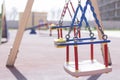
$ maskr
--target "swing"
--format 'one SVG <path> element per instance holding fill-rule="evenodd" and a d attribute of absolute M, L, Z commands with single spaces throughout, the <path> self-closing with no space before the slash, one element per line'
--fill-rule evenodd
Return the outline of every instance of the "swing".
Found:
<path fill-rule="evenodd" d="M 96 60 L 90 61 L 92 60 L 87 60 L 85 61 L 79 62 L 78 65 L 79 66 L 79 70 L 75 70 L 75 63 L 73 62 L 65 63 L 64 66 L 64 70 L 71 75 L 76 77 L 85 76 L 93 75 L 105 73 L 111 72 L 112 70 L 111 66 L 105 67 L 106 66 L 100 63 Z"/>
<path fill-rule="evenodd" d="M 99 25 L 99 20 L 98 20 L 95 12 L 94 11 L 94 7 L 92 5 L 90 0 L 87 0 L 85 7 L 82 10 L 82 6 L 81 8 L 80 3 L 78 6 L 76 10 L 76 12 L 73 19 L 73 22 L 70 28 L 73 27 L 73 26 L 75 19 L 76 16 L 79 8 L 83 11 L 80 22 L 78 25 L 79 25 L 77 30 L 79 31 L 79 29 L 82 25 L 82 21 L 85 20 L 86 23 L 90 32 L 90 38 L 81 38 L 81 39 L 80 41 L 77 37 L 78 32 L 76 32 L 75 39 L 69 39 L 70 37 L 69 38 L 70 30 L 67 35 L 69 36 L 66 38 L 68 41 L 61 43 L 63 42 L 59 43 L 56 43 L 56 46 L 73 46 L 77 47 L 77 45 L 90 45 L 90 48 L 91 52 L 90 50 L 91 55 L 91 59 L 89 60 L 87 60 L 79 62 L 78 57 L 77 49 L 75 49 L 75 55 L 74 53 L 75 61 L 73 62 L 71 62 L 68 60 L 69 58 L 68 54 L 66 57 L 67 59 L 64 65 L 64 70 L 71 75 L 76 77 L 85 76 L 94 75 L 98 74 L 107 73 L 112 71 L 111 62 L 109 60 L 110 56 L 108 55 L 109 53 L 107 42 L 108 43 L 111 41 L 106 39 L 108 38 L 107 35 L 105 35 L 102 29 L 100 23 Z M 97 26 L 98 24 L 98 29 L 101 33 L 102 37 L 102 40 L 94 40 L 97 39 L 92 36 L 94 36 L 90 29 L 89 25 L 85 16 L 86 8 L 87 10 L 87 5 L 90 5 L 91 10 L 93 13 L 93 15 L 95 19 Z M 104 58 L 104 64 L 100 63 L 96 60 L 94 58 L 94 49 L 93 45 L 95 44 L 103 44 L 103 48 L 104 52 L 103 50 Z"/>
<path fill-rule="evenodd" d="M 110 64 L 109 66 L 108 55 L 108 48 L 107 43 L 111 41 L 109 40 L 105 41 L 95 42 L 91 43 L 93 42 L 85 43 L 86 44 L 90 44 L 91 46 L 91 60 L 87 60 L 79 62 L 78 61 L 78 55 L 79 54 L 75 53 L 75 62 L 65 62 L 64 66 L 64 70 L 71 75 L 75 77 L 86 76 L 99 74 L 111 72 L 112 70 L 112 68 Z M 104 59 L 104 63 L 106 64 L 101 64 L 101 63 L 94 59 L 94 52 L 93 54 L 94 50 L 93 52 L 94 47 L 93 49 L 93 44 L 101 44 L 99 43 L 104 43 L 104 57 L 105 55 Z M 79 44 L 75 44 L 73 45 L 77 45 Z M 80 44 L 83 45 L 83 44 L 84 43 Z"/>
<path fill-rule="evenodd" d="M 59 44 L 61 45 L 59 46 L 63 45 L 61 46 L 66 46 L 70 45 L 69 46 L 72 45 L 72 46 L 75 45 L 86 45 L 90 44 L 91 46 L 91 60 L 87 60 L 80 62 L 78 62 L 78 55 L 79 54 L 75 53 L 75 62 L 65 62 L 64 66 L 64 70 L 71 75 L 76 77 L 85 76 L 94 75 L 98 74 L 107 73 L 112 71 L 112 68 L 110 64 L 109 66 L 108 55 L 108 50 L 107 43 L 111 41 L 109 40 L 104 40 L 94 41 L 90 41 L 84 40 L 84 42 L 82 41 L 78 43 L 79 42 L 72 43 L 70 44 L 70 42 L 66 43 Z M 105 55 L 104 62 L 106 64 L 102 64 L 98 62 L 98 61 L 94 59 L 94 55 L 93 51 L 94 47 L 93 49 L 93 44 L 102 44 L 100 43 L 104 43 L 104 57 Z"/>
<path fill-rule="evenodd" d="M 72 25 L 69 25 L 63 26 L 63 19 L 65 15 L 67 10 L 68 10 L 70 16 L 72 19 L 72 15 L 68 6 L 70 4 L 71 7 L 74 13 L 75 13 L 75 11 L 72 3 L 71 0 L 67 0 L 69 1 L 66 1 L 64 8 L 62 12 L 61 17 L 59 23 L 59 25 L 57 26 L 52 26 L 51 29 L 57 29 L 58 31 L 58 39 L 55 39 L 54 41 L 55 45 L 57 43 L 65 43 L 66 41 L 67 40 L 63 38 L 62 35 L 62 28 L 67 28 L 71 26 Z M 63 46 L 57 46 L 57 48 L 61 48 Z M 77 27 L 79 25 L 73 25 Z M 77 18 L 77 22 L 80 22 L 78 20 Z"/>

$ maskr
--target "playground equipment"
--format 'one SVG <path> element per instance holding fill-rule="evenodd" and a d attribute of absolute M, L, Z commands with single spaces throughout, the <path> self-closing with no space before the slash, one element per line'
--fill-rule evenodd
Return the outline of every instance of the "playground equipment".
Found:
<path fill-rule="evenodd" d="M 0 43 L 1 45 L 2 33 L 2 26 L 1 26 L 0 27 Z M 1 16 L 0 14 L 0 18 L 1 20 Z M 0 26 L 1 24 L 1 23 L 0 21 Z"/>
<path fill-rule="evenodd" d="M 45 24 L 40 24 L 32 27 L 26 28 L 25 31 L 27 30 L 31 30 L 30 34 L 36 34 L 36 33 L 35 29 L 39 28 L 43 26 L 48 26 L 50 24 L 47 23 L 43 23 Z"/>
<path fill-rule="evenodd" d="M 2 8 L 1 20 L 0 33 L 0 43 L 6 43 L 8 40 L 8 32 L 6 20 L 5 7 L 5 5 L 3 1 Z"/>
<path fill-rule="evenodd" d="M 67 0 L 69 1 L 65 0 L 67 1 L 66 2 L 62 11 L 61 16 L 59 22 L 57 26 L 53 26 L 52 25 L 51 30 L 56 29 L 57 29 L 58 33 L 58 41 L 60 37 L 61 39 L 62 37 L 62 28 L 66 28 L 70 26 L 63 26 L 63 20 L 65 16 L 67 11 L 68 11 L 69 14 L 71 18 L 73 17 L 72 14 L 72 12 L 75 13 L 75 10 L 72 2 L 70 1 L 72 0 Z M 79 22 L 78 18 L 76 22 L 76 23 Z M 71 7 L 72 11 L 70 9 Z M 69 5 L 70 5 L 70 6 L 69 7 Z"/>
<path fill-rule="evenodd" d="M 48 27 L 47 28 L 48 24 L 47 23 L 43 23 L 43 20 L 41 24 L 41 22 L 37 25 L 35 27 L 35 13 L 34 12 L 30 13 L 32 14 L 32 26 L 34 26 L 26 29 L 27 30 L 31 29 L 29 30 L 31 30 L 30 34 L 36 34 L 36 29 L 39 28 L 39 29 L 44 26 L 46 26 L 46 30 Z"/>
<path fill-rule="evenodd" d="M 21 42 L 22 36 L 23 38 L 23 33 L 24 33 L 27 22 L 31 12 L 32 7 L 34 0 L 28 0 L 27 5 L 24 12 L 21 20 L 20 21 L 20 22 L 17 34 L 12 48 L 10 52 L 10 54 L 8 58 L 6 66 L 10 66 L 13 67 L 17 56 L 19 50 L 18 50 Z"/>
<path fill-rule="evenodd" d="M 84 8 L 82 6 L 83 13 L 81 17 L 81 19 L 79 23 L 73 39 L 70 39 L 69 34 L 70 34 L 72 29 L 74 26 L 74 22 L 78 11 L 80 7 L 77 7 L 73 20 L 73 22 L 70 27 L 70 29 L 67 35 L 66 36 L 66 40 L 63 44 L 63 42 L 56 42 L 56 45 L 59 46 L 74 46 L 75 52 L 75 60 L 74 62 L 70 62 L 69 59 L 69 54 L 67 54 L 66 61 L 64 65 L 64 70 L 73 76 L 77 77 L 82 76 L 92 75 L 96 74 L 107 73 L 111 71 L 112 70 L 110 57 L 109 52 L 108 46 L 107 43 L 111 41 L 109 40 L 107 40 L 107 35 L 104 34 L 102 22 L 100 17 L 98 8 L 96 0 L 87 0 L 86 4 Z M 22 18 L 20 22 L 19 28 L 16 36 L 15 41 L 9 55 L 6 66 L 8 66 L 13 67 L 18 53 L 18 51 L 23 34 L 23 33 L 25 30 L 26 24 L 28 20 L 31 10 L 34 0 L 28 0 L 28 2 Z M 90 7 L 92 12 L 95 19 L 97 25 L 96 28 L 98 32 L 98 35 L 100 40 L 95 41 L 96 39 L 91 31 L 91 30 L 88 31 L 90 31 L 90 38 L 78 38 L 78 33 L 82 25 L 83 24 L 81 24 L 83 20 L 87 20 L 86 19 L 85 15 L 86 9 L 89 4 Z M 84 44 L 89 45 L 90 43 L 91 53 L 91 59 L 86 61 L 80 62 L 78 62 L 78 55 L 77 48 L 75 48 L 79 45 L 83 45 Z M 94 44 L 101 44 L 101 48 L 103 55 L 104 60 L 104 64 L 99 63 L 99 62 L 94 59 Z M 57 37 L 59 38 L 62 38 L 62 33 L 58 33 L 61 34 Z M 62 32 L 61 29 L 60 32 Z M 88 25 L 89 30 L 89 27 Z"/>
<path fill-rule="evenodd" d="M 72 0 L 68 0 L 65 4 L 65 5 L 62 12 L 61 17 L 59 21 L 59 25 L 58 26 L 54 26 L 52 27 L 53 29 L 56 28 L 58 29 L 58 39 L 55 40 L 55 43 L 59 43 L 67 41 L 64 39 L 63 38 L 62 28 L 67 28 L 71 26 L 63 26 L 63 19 L 65 15 L 67 10 L 68 10 L 69 14 L 72 20 L 72 16 L 73 17 L 72 13 L 73 11 L 73 15 L 74 14 L 75 12 L 75 10 L 71 1 Z M 69 56 L 70 52 L 69 46 L 66 46 L 66 56 Z M 77 46 L 74 46 L 74 50 L 75 52 L 79 49 L 78 48 Z M 75 36 L 76 29 L 76 25 L 74 25 L 74 34 Z M 77 17 L 76 19 L 76 23 L 77 25 L 79 21 Z M 69 57 L 67 57 L 66 60 L 66 62 L 69 62 Z M 80 31 L 78 31 L 78 35 L 79 33 L 78 37 L 80 38 L 81 34 L 80 36 Z M 71 12 L 69 6 L 68 6 L 69 4 L 71 8 L 72 8 L 72 12 Z M 75 20 L 74 19 L 74 21 L 75 21 Z M 61 49 L 61 46 L 60 47 Z"/>
<path fill-rule="evenodd" d="M 79 62 L 78 54 L 77 49 L 76 47 L 74 54 L 75 61 L 71 62 L 69 60 L 69 55 L 70 54 L 66 55 L 66 61 L 64 65 L 64 67 L 65 71 L 71 75 L 76 77 L 92 75 L 98 74 L 107 73 L 112 71 L 110 54 L 109 53 L 108 44 L 106 44 L 110 42 L 110 40 L 107 40 L 108 36 L 104 34 L 103 27 L 101 19 L 99 15 L 99 11 L 96 0 L 87 0 L 85 5 L 83 8 L 80 4 L 80 0 L 78 0 L 79 4 L 75 12 L 73 20 L 69 30 L 68 33 L 65 38 L 66 38 L 66 42 L 64 39 L 63 43 L 61 40 L 61 42 L 57 42 L 55 43 L 57 47 L 70 46 L 78 47 L 76 46 L 81 45 L 90 45 L 90 52 L 91 56 L 90 60 L 82 61 L 84 62 Z M 87 19 L 85 15 L 86 11 L 88 6 L 90 6 L 90 8 L 93 14 L 93 16 L 97 25 L 96 28 L 98 32 L 98 36 L 100 40 L 96 40 L 96 37 L 95 39 L 94 35 L 91 30 L 88 21 L 87 23 Z M 94 59 L 94 44 L 101 44 L 101 48 L 103 56 L 104 64 L 99 63 L 98 61 Z M 87 26 L 90 33 L 90 38 L 79 38 L 77 37 L 78 33 L 78 32 L 82 26 L 83 19 L 85 21 Z M 72 30 L 73 26 L 74 28 L 74 23 L 79 10 L 83 12 L 82 13 L 77 29 L 77 33 L 76 31 L 74 38 L 73 36 L 73 39 L 70 39 L 70 34 Z"/>

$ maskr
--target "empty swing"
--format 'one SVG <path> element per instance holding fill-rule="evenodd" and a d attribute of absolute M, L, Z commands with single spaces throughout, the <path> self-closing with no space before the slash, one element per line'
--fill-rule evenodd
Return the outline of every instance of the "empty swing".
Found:
<path fill-rule="evenodd" d="M 94 75 L 98 74 L 107 73 L 112 71 L 111 63 L 109 59 L 110 58 L 109 53 L 109 51 L 107 43 L 108 43 L 111 41 L 106 39 L 108 38 L 107 35 L 104 34 L 104 31 L 103 31 L 98 19 L 97 20 L 97 16 L 94 10 L 94 6 L 93 8 L 91 1 L 89 0 L 86 1 L 86 4 L 83 9 L 80 6 L 80 1 L 78 0 L 79 2 L 79 4 L 76 10 L 76 14 L 75 14 L 73 19 L 75 19 L 76 16 L 79 8 L 83 10 L 83 12 L 81 18 L 79 25 L 78 23 L 77 31 L 74 38 L 72 39 L 68 39 L 70 38 L 69 36 L 70 32 L 69 34 L 70 30 L 68 33 L 66 37 L 66 40 L 68 41 L 61 43 L 56 43 L 56 46 L 71 46 L 86 45 L 90 45 L 90 51 L 91 57 L 90 55 L 90 60 L 87 60 L 79 62 L 78 53 L 76 51 L 78 50 L 75 50 L 74 56 L 75 60 L 71 62 L 69 60 L 65 62 L 64 67 L 65 71 L 71 75 L 77 77 L 83 76 Z M 101 33 L 102 39 L 100 40 L 96 40 L 96 38 L 95 38 L 93 33 L 91 31 L 89 24 L 88 25 L 87 20 L 85 16 L 85 13 L 88 5 L 89 5 L 91 10 L 93 14 L 93 16 L 95 19 L 95 21 L 98 27 L 99 32 Z M 103 46 L 103 56 L 104 64 L 100 63 L 96 60 L 94 58 L 94 45 L 97 44 L 102 44 Z M 90 32 L 90 38 L 77 38 L 78 32 L 80 29 L 82 25 L 82 21 L 84 20 L 85 21 L 88 27 L 88 29 Z M 69 57 L 67 54 L 66 58 L 69 59 Z M 74 27 L 73 26 L 72 24 L 70 28 Z"/>
<path fill-rule="evenodd" d="M 75 13 L 75 10 L 71 1 L 72 0 L 67 0 L 69 1 L 66 0 L 66 3 L 65 3 L 61 16 L 59 21 L 59 25 L 57 26 L 52 26 L 52 29 L 57 29 L 58 31 L 58 39 L 55 39 L 54 42 L 57 43 L 62 43 L 66 42 L 66 39 L 63 38 L 62 28 L 69 28 L 70 26 L 71 25 L 67 25 L 63 26 L 63 19 L 65 15 L 67 10 L 68 10 L 68 12 L 71 18 L 72 18 L 72 14 L 69 7 L 72 7 L 71 8 L 73 13 Z M 76 18 L 77 22 L 79 22 L 78 18 Z M 79 32 L 79 38 L 80 36 L 80 30 Z M 77 26 L 79 25 L 75 25 L 73 26 Z M 69 6 L 69 5 L 70 5 L 71 6 Z M 75 29 L 75 28 L 74 27 L 74 29 Z M 67 45 L 67 47 L 68 47 L 68 46 Z"/>

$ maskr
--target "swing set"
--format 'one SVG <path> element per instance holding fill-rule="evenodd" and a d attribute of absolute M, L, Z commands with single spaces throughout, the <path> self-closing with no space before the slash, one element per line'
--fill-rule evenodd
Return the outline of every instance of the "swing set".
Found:
<path fill-rule="evenodd" d="M 62 32 L 62 28 L 64 28 L 61 23 L 63 22 L 63 15 L 64 17 L 66 10 L 66 6 L 64 11 L 64 8 L 63 11 L 62 16 L 59 22 L 60 23 L 58 27 L 55 27 L 59 30 L 58 33 L 58 41 L 55 42 L 55 44 L 57 47 L 61 47 L 66 46 L 66 61 L 64 65 L 64 67 L 65 71 L 71 75 L 76 77 L 92 75 L 98 74 L 107 73 L 112 71 L 112 65 L 110 56 L 108 47 L 108 43 L 111 41 L 107 39 L 109 38 L 104 34 L 102 22 L 99 14 L 99 10 L 97 5 L 97 1 L 95 0 L 87 0 L 85 5 L 83 8 L 80 3 L 83 0 L 78 0 L 78 6 L 76 10 L 74 10 L 74 14 L 71 25 L 67 28 L 69 28 L 68 34 L 64 37 L 67 39 L 59 41 L 59 39 L 63 38 Z M 18 31 L 16 36 L 15 41 L 9 55 L 6 66 L 11 67 L 13 67 L 16 60 L 17 54 L 18 54 L 18 50 L 20 45 L 23 34 L 25 30 L 26 24 L 30 15 L 31 10 L 34 0 L 28 0 L 28 2 L 24 12 L 23 15 L 22 20 L 21 18 L 20 23 Z M 85 15 L 88 5 L 89 5 L 91 10 L 93 14 L 93 16 L 97 25 L 96 28 L 98 32 L 98 34 L 99 40 L 96 40 L 96 38 L 92 32 L 92 31 Z M 86 60 L 81 62 L 79 62 L 78 54 L 78 50 L 77 46 L 79 46 L 80 45 L 90 45 L 90 51 L 91 57 L 90 55 L 90 60 Z M 96 60 L 95 61 L 94 54 L 94 46 L 95 44 L 99 44 L 101 45 L 101 49 L 103 56 L 104 64 L 100 63 Z M 82 23 L 84 20 L 90 33 L 90 37 L 84 38 L 83 38 L 80 36 L 78 36 L 80 32 L 82 25 Z M 70 62 L 69 57 L 70 59 L 69 52 L 69 46 L 74 46 L 74 54 L 75 60 Z M 79 10 L 80 10 L 82 14 L 79 21 L 78 21 L 76 25 L 74 25 L 76 20 L 77 15 Z M 70 38 L 70 35 L 72 31 L 76 26 L 76 29 L 74 29 L 74 36 L 71 40 Z M 67 1 L 70 2 L 70 1 L 71 0 Z M 62 27 L 59 27 L 60 26 Z"/>
<path fill-rule="evenodd" d="M 58 26 L 52 26 L 51 29 L 57 29 L 58 33 L 58 41 L 62 41 L 59 39 L 62 39 L 63 36 L 61 35 L 63 35 L 62 30 L 62 28 L 66 28 L 70 26 L 63 26 L 63 20 L 65 16 L 67 11 L 68 11 L 70 17 L 72 18 L 72 12 L 75 13 L 75 10 L 72 2 L 71 1 L 71 0 L 66 1 L 68 0 L 66 0 L 64 7 L 62 11 L 61 16 L 59 21 Z M 77 21 L 78 22 L 79 22 L 78 18 Z M 71 7 L 72 11 L 70 9 Z M 74 29 L 75 29 L 75 28 L 74 27 Z M 80 37 L 80 34 L 79 35 Z"/>
<path fill-rule="evenodd" d="M 70 46 L 74 46 L 74 55 L 75 61 L 71 62 L 69 60 L 69 53 L 66 54 L 66 61 L 64 65 L 64 67 L 65 71 L 73 76 L 77 77 L 81 76 L 85 76 L 98 74 L 111 72 L 112 71 L 111 64 L 112 64 L 107 43 L 111 42 L 109 41 L 111 40 L 107 40 L 107 35 L 105 35 L 102 27 L 100 23 L 98 18 L 97 17 L 98 13 L 96 13 L 94 8 L 92 4 L 92 1 L 88 0 L 87 0 L 85 5 L 83 8 L 80 3 L 82 2 L 79 0 L 78 1 L 78 6 L 76 10 L 71 24 L 69 28 L 70 28 L 67 35 L 64 37 L 67 39 L 60 39 L 56 41 L 55 40 L 55 44 L 57 47 Z M 91 31 L 90 26 L 85 15 L 86 11 L 88 7 L 89 5 L 90 7 L 91 12 L 92 10 L 93 16 L 97 25 L 97 29 L 100 35 L 100 37 L 99 35 L 100 40 L 96 40 L 95 36 L 94 38 L 94 33 L 92 33 L 92 29 Z M 90 50 L 91 50 L 90 52 L 91 56 L 90 60 L 82 61 L 84 62 L 79 62 L 78 57 L 78 51 L 77 46 L 80 45 L 90 45 Z M 94 45 L 96 44 L 101 44 L 102 46 L 102 50 L 104 57 L 103 56 L 104 60 L 104 64 L 99 63 L 98 61 L 94 59 Z M 80 30 L 81 29 L 83 20 L 84 20 L 88 29 L 90 34 L 88 35 L 91 37 L 87 38 L 77 37 Z M 79 9 L 82 13 L 79 23 L 77 24 L 79 25 L 74 25 L 75 23 L 76 18 L 78 14 Z M 70 39 L 70 34 L 74 26 L 78 26 L 77 28 L 77 32 L 74 33 L 74 35 L 73 39 Z M 67 26 L 60 26 L 55 28 L 60 28 L 62 27 L 63 28 Z"/>

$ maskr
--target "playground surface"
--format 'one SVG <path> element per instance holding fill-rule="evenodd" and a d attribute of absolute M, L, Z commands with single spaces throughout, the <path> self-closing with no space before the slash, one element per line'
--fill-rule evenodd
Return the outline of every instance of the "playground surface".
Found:
<path fill-rule="evenodd" d="M 51 37 L 49 35 L 49 30 L 41 31 L 37 31 L 37 34 L 35 35 L 30 35 L 28 30 L 25 32 L 22 40 L 16 62 L 14 67 L 7 68 L 6 66 L 6 62 L 9 54 L 10 52 L 10 48 L 12 47 L 15 37 L 17 31 L 15 30 L 10 30 L 9 32 L 10 34 L 9 38 L 9 42 L 5 44 L 0 45 L 0 80 L 120 80 L 120 75 L 119 77 L 120 71 L 120 49 L 120 35 L 120 31 L 114 32 L 116 31 L 106 31 L 106 34 L 108 34 L 109 38 L 111 40 L 111 44 L 110 42 L 109 46 L 112 62 L 112 72 L 108 73 L 91 76 L 80 77 L 78 78 L 73 77 L 64 71 L 63 66 L 63 65 L 65 61 L 65 48 L 56 48 L 53 41 L 57 38 L 57 35 L 55 31 L 53 31 L 53 33 Z M 85 50 L 81 53 L 78 54 L 81 56 L 85 56 L 89 55 L 85 53 L 87 53 L 87 49 L 85 47 L 81 47 L 78 49 L 83 50 Z M 99 58 L 97 59 L 102 60 L 102 58 L 98 56 L 102 55 L 97 53 L 96 58 Z M 87 31 L 83 31 L 81 32 L 85 35 L 87 35 Z M 83 57 L 79 59 L 81 60 L 85 58 Z M 71 52 L 71 54 L 75 54 L 73 53 Z"/>

